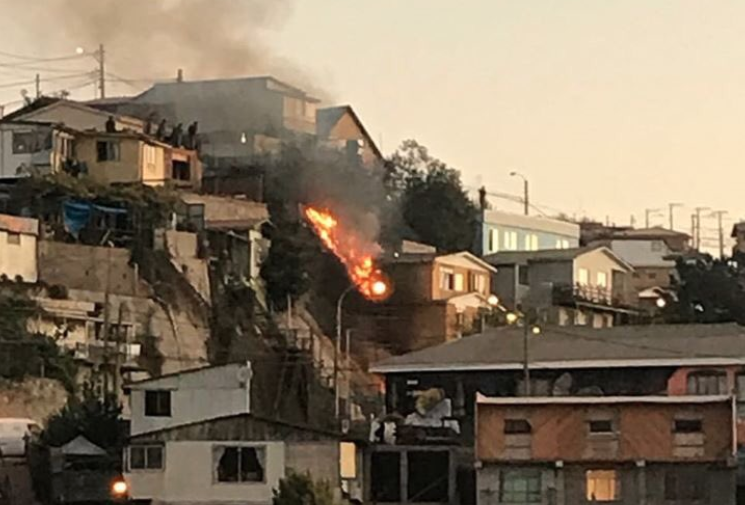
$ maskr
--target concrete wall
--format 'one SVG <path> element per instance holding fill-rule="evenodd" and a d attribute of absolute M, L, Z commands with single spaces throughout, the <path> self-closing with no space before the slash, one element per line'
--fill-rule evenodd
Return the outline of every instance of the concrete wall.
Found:
<path fill-rule="evenodd" d="M 213 418 L 250 412 L 250 370 L 244 365 L 236 364 L 222 367 L 207 368 L 193 372 L 170 376 L 132 385 L 130 394 L 131 424 L 131 435 L 135 435 L 201 421 Z M 171 417 L 149 417 L 145 415 L 145 391 L 171 391 Z"/>
<path fill-rule="evenodd" d="M 176 269 L 181 272 L 189 283 L 202 298 L 205 303 L 211 303 L 211 292 L 209 274 L 209 265 L 208 260 L 197 257 L 199 236 L 197 234 L 188 232 L 182 232 L 174 230 L 167 230 L 165 234 L 166 244 L 171 261 Z"/>
<path fill-rule="evenodd" d="M 37 243 L 37 235 L 20 233 L 20 243 L 16 244 L 11 240 L 9 240 L 9 233 L 4 230 L 0 230 L 0 275 L 5 275 L 12 280 L 18 276 L 22 278 L 25 282 L 34 283 L 38 280 L 39 274 L 38 268 Z"/>
<path fill-rule="evenodd" d="M 258 443 L 250 442 L 170 441 L 165 443 L 164 470 L 130 471 L 126 476 L 134 499 L 144 499 L 162 503 L 239 503 L 270 504 L 272 499 L 272 490 L 278 487 L 279 481 L 285 474 L 285 444 L 281 442 L 266 442 Z M 261 447 L 264 451 L 264 461 L 265 479 L 263 483 L 225 483 L 217 482 L 215 471 L 216 465 L 214 453 L 217 446 L 238 446 Z"/>

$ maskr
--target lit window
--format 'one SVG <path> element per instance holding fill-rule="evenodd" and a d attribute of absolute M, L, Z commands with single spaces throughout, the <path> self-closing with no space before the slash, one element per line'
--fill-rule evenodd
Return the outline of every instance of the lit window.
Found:
<path fill-rule="evenodd" d="M 130 470 L 162 470 L 164 466 L 164 448 L 161 446 L 146 446 L 131 446 L 128 450 L 128 466 Z"/>
<path fill-rule="evenodd" d="M 588 285 L 589 283 L 589 272 L 588 270 L 584 268 L 580 268 L 578 272 L 578 283 L 582 285 Z"/>
<path fill-rule="evenodd" d="M 465 290 L 464 283 L 464 275 L 460 273 L 458 273 L 454 275 L 454 290 L 460 292 L 464 291 Z"/>
<path fill-rule="evenodd" d="M 539 503 L 542 501 L 541 492 L 541 474 L 540 470 L 528 469 L 523 470 L 503 470 L 500 474 L 500 484 L 499 501 L 503 503 Z"/>
<path fill-rule="evenodd" d="M 538 236 L 536 235 L 531 235 L 531 250 L 535 251 L 539 249 L 538 240 Z"/>
<path fill-rule="evenodd" d="M 216 472 L 216 481 L 220 483 L 249 483 L 264 482 L 265 476 L 265 455 L 263 447 L 227 446 L 216 446 L 214 449 L 214 462 L 213 466 Z"/>
<path fill-rule="evenodd" d="M 604 272 L 598 272 L 597 275 L 597 286 L 601 288 L 606 288 L 608 287 L 607 282 L 607 274 Z"/>
<path fill-rule="evenodd" d="M 586 473 L 586 498 L 588 501 L 605 502 L 620 500 L 620 487 L 616 470 L 588 470 Z"/>
<path fill-rule="evenodd" d="M 504 231 L 504 246 L 505 250 L 513 250 L 513 251 L 518 249 L 518 237 L 516 231 Z"/>
<path fill-rule="evenodd" d="M 499 229 L 490 229 L 489 232 L 489 252 L 493 253 L 498 252 L 500 248 L 499 243 Z"/>
<path fill-rule="evenodd" d="M 455 274 L 450 270 L 441 270 L 440 281 L 440 288 L 446 291 L 450 291 L 454 290 L 455 284 Z"/>

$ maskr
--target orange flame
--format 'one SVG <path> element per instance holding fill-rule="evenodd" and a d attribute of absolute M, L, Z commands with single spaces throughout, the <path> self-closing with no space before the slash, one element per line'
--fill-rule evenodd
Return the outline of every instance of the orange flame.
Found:
<path fill-rule="evenodd" d="M 378 248 L 377 244 L 369 243 L 365 241 L 357 234 L 350 230 L 344 228 L 329 210 L 306 207 L 304 211 L 306 217 L 327 249 L 333 252 L 345 267 L 349 277 L 360 293 L 368 299 L 377 300 L 382 300 L 390 296 L 390 282 L 376 265 L 374 258 Z"/>

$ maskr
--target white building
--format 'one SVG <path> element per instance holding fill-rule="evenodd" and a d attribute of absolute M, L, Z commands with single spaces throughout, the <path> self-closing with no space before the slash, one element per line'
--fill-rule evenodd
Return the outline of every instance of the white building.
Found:
<path fill-rule="evenodd" d="M 72 155 L 73 134 L 69 129 L 53 124 L 19 120 L 0 122 L 0 178 L 15 178 L 37 173 L 45 174 L 59 171 L 64 161 Z"/>
<path fill-rule="evenodd" d="M 3 121 L 16 121 L 41 122 L 64 125 L 75 130 L 82 131 L 90 130 L 105 131 L 107 122 L 111 114 L 75 101 L 49 97 L 43 97 L 38 100 L 6 116 Z M 120 115 L 113 115 L 117 131 L 128 130 L 141 133 L 144 129 L 144 121 L 132 117 Z"/>
<path fill-rule="evenodd" d="M 0 274 L 11 280 L 21 280 L 28 283 L 35 283 L 38 279 L 38 268 L 37 245 L 39 230 L 39 224 L 36 219 L 32 219 L 0 214 Z"/>
<path fill-rule="evenodd" d="M 164 504 L 271 504 L 273 491 L 288 471 L 309 472 L 316 478 L 330 481 L 339 491 L 359 492 L 358 457 L 354 444 L 342 442 L 339 435 L 263 417 L 251 409 L 252 373 L 250 364 L 235 364 L 218 367 L 209 367 L 130 384 L 131 436 L 125 455 L 125 474 L 132 499 Z"/>

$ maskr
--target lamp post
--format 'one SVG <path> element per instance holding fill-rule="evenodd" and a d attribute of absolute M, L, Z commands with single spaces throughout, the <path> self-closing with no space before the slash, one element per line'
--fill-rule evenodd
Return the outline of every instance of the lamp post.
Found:
<path fill-rule="evenodd" d="M 348 294 L 355 289 L 355 285 L 351 285 L 346 288 L 338 298 L 336 312 L 336 336 L 334 350 L 334 384 L 335 406 L 335 417 L 338 421 L 340 414 L 340 402 L 339 379 L 339 358 L 341 353 L 342 329 L 342 316 L 343 302 Z"/>
<path fill-rule="evenodd" d="M 510 176 L 522 178 L 524 185 L 524 195 L 523 199 L 524 203 L 524 215 L 529 215 L 529 184 L 527 178 L 522 174 L 515 171 L 510 172 Z"/>
<path fill-rule="evenodd" d="M 522 320 L 523 334 L 523 379 L 524 383 L 523 392 L 525 396 L 531 396 L 532 393 L 531 388 L 529 344 L 529 334 L 538 335 L 541 333 L 541 328 L 537 325 L 529 323 L 527 314 L 511 312 L 506 315 L 507 323 L 514 324 Z"/>

